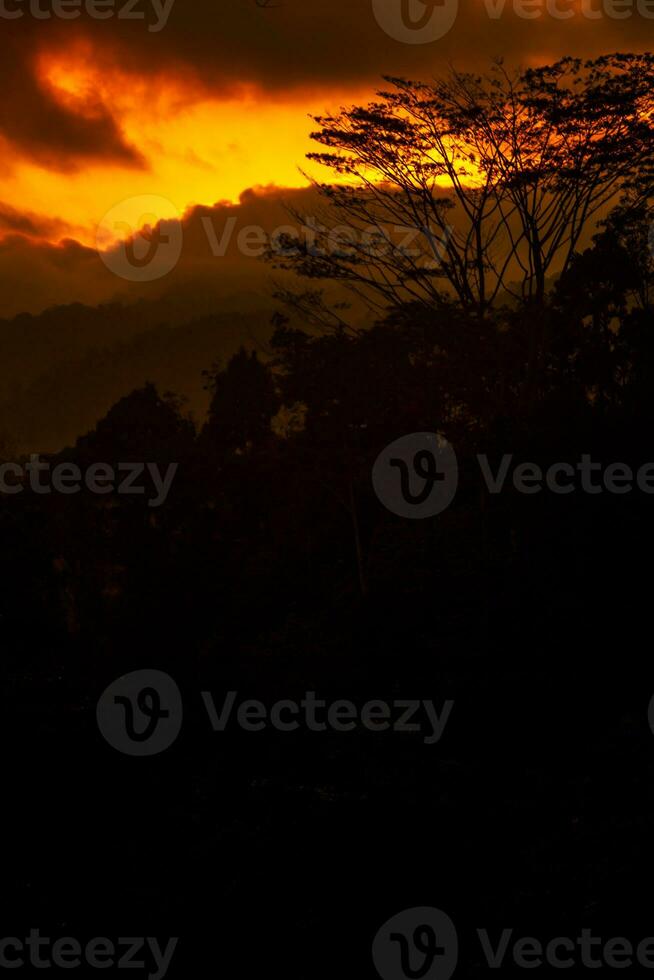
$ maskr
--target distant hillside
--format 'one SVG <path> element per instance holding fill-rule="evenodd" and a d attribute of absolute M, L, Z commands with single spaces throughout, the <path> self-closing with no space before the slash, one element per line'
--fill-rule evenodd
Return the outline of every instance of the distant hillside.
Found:
<path fill-rule="evenodd" d="M 183 322 L 181 314 L 171 309 L 167 318 L 164 303 L 143 301 L 131 307 L 112 305 L 95 308 L 76 305 L 54 308 L 37 316 L 21 315 L 10 321 L 0 321 L 0 385 L 3 393 L 0 408 L 0 439 L 19 452 L 54 452 L 75 441 L 81 433 L 90 430 L 118 399 L 151 380 L 162 393 L 170 389 L 188 399 L 187 409 L 200 421 L 207 407 L 208 393 L 203 390 L 203 373 L 215 362 L 228 359 L 240 346 L 264 348 L 270 336 L 272 309 L 261 313 L 208 315 Z"/>

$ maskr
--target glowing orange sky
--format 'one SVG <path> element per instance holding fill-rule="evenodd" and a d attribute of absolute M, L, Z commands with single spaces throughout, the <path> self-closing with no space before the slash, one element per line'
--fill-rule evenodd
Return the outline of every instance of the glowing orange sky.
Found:
<path fill-rule="evenodd" d="M 369 92 L 334 93 L 331 105 L 325 105 L 325 96 L 298 95 L 285 101 L 273 101 L 250 89 L 223 100 L 205 98 L 169 80 L 157 82 L 97 68 L 90 49 L 78 48 L 73 52 L 42 55 L 36 65 L 41 84 L 50 87 L 58 100 L 82 116 L 91 115 L 98 104 L 109 108 L 127 141 L 141 153 L 149 165 L 143 170 L 109 164 L 85 164 L 78 172 L 56 173 L 23 159 L 14 159 L 4 182 L 3 196 L 6 201 L 19 201 L 32 213 L 64 218 L 71 227 L 71 237 L 91 246 L 95 241 L 95 231 L 104 214 L 122 200 L 143 195 L 159 195 L 171 201 L 170 217 L 184 212 L 191 204 L 212 204 L 218 201 L 237 201 L 242 191 L 253 186 L 301 187 L 307 184 L 297 168 L 311 169 L 304 156 L 312 147 L 309 137 L 313 124 L 307 113 L 337 108 L 341 103 L 368 97 Z M 125 220 L 129 222 L 139 218 L 126 207 Z"/>

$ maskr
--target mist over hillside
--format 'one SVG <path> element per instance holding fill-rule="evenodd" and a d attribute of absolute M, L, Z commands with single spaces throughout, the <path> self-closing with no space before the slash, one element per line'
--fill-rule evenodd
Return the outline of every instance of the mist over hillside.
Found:
<path fill-rule="evenodd" d="M 11 321 L 0 321 L 0 384 L 4 394 L 0 403 L 0 442 L 16 452 L 56 452 L 93 427 L 117 400 L 151 380 L 161 392 L 173 391 L 185 400 L 185 410 L 201 423 L 209 402 L 202 375 L 213 363 L 226 361 L 242 346 L 265 354 L 273 308 L 259 313 L 217 313 L 184 321 L 173 307 L 166 316 L 165 304 L 141 302 L 133 306 L 108 305 L 97 308 L 75 305 L 51 309 L 38 316 L 22 315 Z"/>

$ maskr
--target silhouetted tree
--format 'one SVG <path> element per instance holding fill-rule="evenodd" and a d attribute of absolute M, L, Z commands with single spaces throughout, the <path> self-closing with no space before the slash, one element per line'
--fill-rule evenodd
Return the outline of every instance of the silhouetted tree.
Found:
<path fill-rule="evenodd" d="M 272 439 L 271 421 L 279 409 L 280 402 L 270 369 L 260 361 L 255 350 L 249 353 L 242 347 L 231 359 L 225 369 L 214 367 L 208 376 L 208 386 L 212 394 L 208 419 L 202 432 L 202 444 L 215 450 L 231 452 L 251 450 L 261 447 Z"/>
<path fill-rule="evenodd" d="M 167 393 L 162 397 L 151 382 L 118 401 L 97 424 L 94 430 L 78 440 L 75 449 L 76 458 L 91 457 L 105 462 L 122 461 L 178 461 L 188 453 L 195 437 L 195 429 L 192 421 L 182 415 L 182 402 L 175 394 Z"/>
<path fill-rule="evenodd" d="M 654 56 L 618 54 L 587 62 L 567 57 L 552 65 L 509 74 L 500 62 L 489 77 L 453 72 L 446 78 L 423 84 L 389 77 L 392 89 L 378 93 L 378 101 L 315 119 L 321 127 L 312 137 L 328 149 L 309 155 L 346 180 L 339 184 L 317 184 L 327 204 L 313 240 L 272 251 L 278 264 L 312 280 L 335 279 L 363 298 L 377 312 L 411 302 L 432 309 L 444 306 L 444 287 L 465 309 L 480 317 L 509 298 L 542 305 L 549 276 L 565 272 L 590 224 L 628 189 L 634 207 L 651 193 L 654 152 L 654 120 L 652 114 Z M 316 301 L 316 292 L 284 292 L 284 298 L 313 319 L 329 324 L 335 321 Z M 535 359 L 542 324 L 534 316 L 532 354 Z M 414 231 L 415 239 L 407 248 L 404 235 L 392 235 L 393 226 Z M 339 244 L 335 247 L 335 225 L 340 227 Z"/>

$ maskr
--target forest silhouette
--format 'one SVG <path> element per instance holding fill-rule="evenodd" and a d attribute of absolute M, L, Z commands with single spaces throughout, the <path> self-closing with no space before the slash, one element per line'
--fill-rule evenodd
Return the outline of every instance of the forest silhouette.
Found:
<path fill-rule="evenodd" d="M 587 63 L 572 59 L 512 74 L 500 63 L 485 77 L 455 73 L 429 84 L 390 79 L 375 103 L 318 119 L 317 156 L 341 181 L 315 185 L 325 202 L 318 242 L 272 249 L 268 260 L 300 277 L 301 289 L 281 288 L 266 350 L 244 346 L 228 359 L 205 366 L 209 415 L 199 428 L 188 418 L 183 399 L 144 380 L 85 435 L 49 461 L 178 463 L 177 477 L 165 505 L 155 511 L 138 495 L 0 495 L 4 558 L 0 610 L 5 635 L 3 715 L 22 731 L 22 751 L 9 766 L 19 800 L 16 819 L 34 829 L 34 854 L 9 854 L 6 871 L 21 909 L 36 881 L 46 906 L 77 830 L 56 802 L 57 773 L 68 767 L 71 798 L 124 875 L 138 863 L 138 883 L 128 897 L 112 877 L 100 902 L 109 920 L 127 924 L 143 902 L 157 922 L 185 922 L 201 936 L 212 930 L 212 911 L 191 880 L 188 868 L 220 860 L 224 875 L 212 885 L 214 906 L 227 904 L 221 929 L 246 944 L 250 919 L 263 923 L 252 963 L 285 953 L 291 976 L 338 976 L 346 972 L 336 947 L 325 950 L 320 926 L 328 916 L 352 951 L 346 970 L 366 977 L 369 936 L 396 909 L 448 900 L 488 924 L 559 929 L 610 923 L 611 935 L 636 934 L 649 913 L 636 894 L 649 880 L 654 752 L 646 714 L 653 681 L 648 645 L 653 498 L 645 494 L 488 493 L 474 460 L 478 454 L 547 466 L 588 455 L 604 465 L 654 463 L 654 258 L 652 240 L 654 57 L 619 53 Z M 192 689 L 236 690 L 266 702 L 312 690 L 328 698 L 452 697 L 455 703 L 450 730 L 438 746 L 425 747 L 412 737 L 230 734 L 218 747 L 195 721 L 162 764 L 140 770 L 107 753 L 98 767 L 93 698 L 122 672 L 151 665 Z M 419 522 L 397 517 L 375 496 L 370 473 L 383 448 L 408 433 L 440 432 L 459 459 L 459 493 L 445 513 Z M 67 869 L 57 900 L 69 920 L 84 924 L 85 867 Z M 321 284 L 335 281 L 375 314 L 370 329 L 350 321 L 350 304 L 327 305 Z M 411 255 L 387 233 L 397 223 L 420 233 Z M 151 850 L 135 852 L 132 821 L 153 828 Z M 346 226 L 357 231 L 340 249 L 328 246 L 331 229 Z M 254 877 L 272 882 L 275 898 L 249 888 Z M 164 820 L 154 818 L 170 793 L 177 801 Z M 179 847 L 174 861 L 161 861 L 173 837 Z M 39 748 L 38 774 L 25 762 Z"/>

